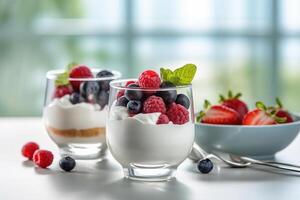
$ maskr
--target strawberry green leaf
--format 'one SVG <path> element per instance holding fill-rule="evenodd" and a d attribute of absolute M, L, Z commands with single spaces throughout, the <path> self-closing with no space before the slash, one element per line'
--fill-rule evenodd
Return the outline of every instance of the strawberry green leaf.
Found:
<path fill-rule="evenodd" d="M 279 108 L 282 108 L 283 107 L 282 103 L 278 97 L 276 99 L 276 103 Z"/>
<path fill-rule="evenodd" d="M 261 110 L 266 111 L 267 111 L 267 108 L 263 102 L 259 101 L 257 102 L 256 103 L 256 107 Z"/>

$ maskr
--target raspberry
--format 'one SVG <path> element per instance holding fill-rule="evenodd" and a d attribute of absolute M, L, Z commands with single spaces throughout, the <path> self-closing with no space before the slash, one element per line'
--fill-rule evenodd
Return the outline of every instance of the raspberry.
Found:
<path fill-rule="evenodd" d="M 136 82 L 134 81 L 127 81 L 125 85 L 126 88 L 128 85 L 129 85 L 133 83 L 136 84 Z"/>
<path fill-rule="evenodd" d="M 147 71 L 142 72 L 139 77 L 138 82 L 139 86 L 142 88 L 153 88 L 155 89 L 160 87 L 160 85 L 161 81 L 159 76 L 155 71 L 149 70 L 145 70 Z"/>
<path fill-rule="evenodd" d="M 22 148 L 22 155 L 27 158 L 31 160 L 32 160 L 34 152 L 39 149 L 39 145 L 37 143 L 33 142 L 29 142 L 25 144 Z"/>
<path fill-rule="evenodd" d="M 167 115 L 170 121 L 171 121 L 175 124 L 184 124 L 189 121 L 189 113 L 187 109 L 183 106 L 179 104 L 173 103 L 170 107 L 168 111 L 167 110 Z"/>
<path fill-rule="evenodd" d="M 157 124 L 168 124 L 169 122 L 169 117 L 168 119 L 167 115 L 163 114 L 161 114 L 158 119 L 156 123 Z"/>
<path fill-rule="evenodd" d="M 158 112 L 165 113 L 166 111 L 166 107 L 162 98 L 160 97 L 154 96 L 154 95 L 149 97 L 144 101 L 143 108 L 143 112 L 146 113 L 151 113 Z"/>
<path fill-rule="evenodd" d="M 91 71 L 87 66 L 81 65 L 82 66 L 78 66 L 72 69 L 70 73 L 70 78 L 93 78 L 93 75 Z M 70 82 L 74 90 L 78 92 L 80 88 L 80 85 L 82 81 L 73 81 L 75 80 L 71 81 Z"/>
<path fill-rule="evenodd" d="M 33 156 L 33 160 L 35 164 L 42 168 L 46 168 L 52 164 L 54 156 L 53 155 L 50 151 L 46 150 L 39 150 L 35 151 L 35 152 Z"/>
<path fill-rule="evenodd" d="M 66 86 L 59 86 L 55 88 L 54 94 L 54 98 L 60 98 L 68 94 L 71 94 L 72 92 L 72 88 L 70 86 L 64 85 Z"/>

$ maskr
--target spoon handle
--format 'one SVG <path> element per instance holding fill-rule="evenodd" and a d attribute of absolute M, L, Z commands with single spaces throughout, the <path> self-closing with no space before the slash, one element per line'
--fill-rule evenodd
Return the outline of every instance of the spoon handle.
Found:
<path fill-rule="evenodd" d="M 289 164 L 281 163 L 278 162 L 278 163 L 265 162 L 250 158 L 246 157 L 241 157 L 241 159 L 245 161 L 250 162 L 253 164 L 261 165 L 283 170 L 295 172 L 300 172 L 300 168 L 297 166 L 293 166 Z"/>

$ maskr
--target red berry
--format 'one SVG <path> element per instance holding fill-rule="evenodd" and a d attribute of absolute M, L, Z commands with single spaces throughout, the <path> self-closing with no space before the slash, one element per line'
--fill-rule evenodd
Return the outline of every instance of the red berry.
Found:
<path fill-rule="evenodd" d="M 125 85 L 126 88 L 128 85 L 129 85 L 133 83 L 136 84 L 136 82 L 134 81 L 127 81 Z"/>
<path fill-rule="evenodd" d="M 286 118 L 286 121 L 283 123 L 289 123 L 293 122 L 293 119 L 289 112 L 285 110 L 281 109 L 279 109 L 276 113 L 276 117 L 285 118 Z"/>
<path fill-rule="evenodd" d="M 50 151 L 46 150 L 38 150 L 34 153 L 33 158 L 33 160 L 35 164 L 42 168 L 46 168 L 52 164 L 54 156 L 53 155 Z"/>
<path fill-rule="evenodd" d="M 78 66 L 72 69 L 70 73 L 70 78 L 93 78 L 93 75 L 91 71 L 87 66 L 81 65 L 82 66 Z M 80 88 L 80 85 L 82 81 L 73 81 L 75 80 L 71 81 L 70 82 L 73 88 L 76 92 L 78 92 Z"/>
<path fill-rule="evenodd" d="M 158 119 L 156 123 L 157 124 L 168 124 L 170 120 L 169 119 L 167 116 L 168 115 L 162 114 L 161 114 Z"/>
<path fill-rule="evenodd" d="M 143 112 L 146 113 L 151 113 L 158 112 L 165 113 L 166 111 L 166 107 L 162 98 L 157 96 L 153 96 L 155 95 L 149 97 L 144 101 L 143 106 Z"/>
<path fill-rule="evenodd" d="M 239 114 L 234 110 L 225 106 L 221 105 L 213 105 L 205 112 L 201 120 L 202 123 L 213 124 L 229 124 L 234 125 L 239 123 Z"/>
<path fill-rule="evenodd" d="M 221 99 L 220 100 L 221 104 L 234 110 L 239 114 L 239 122 L 241 125 L 244 116 L 248 111 L 248 107 L 246 103 L 239 99 L 240 98 L 242 94 L 240 93 L 233 95 L 231 91 L 228 92 L 228 97 L 225 98 L 223 95 L 220 95 Z"/>
<path fill-rule="evenodd" d="M 260 109 L 255 109 L 247 113 L 244 117 L 243 121 L 243 125 L 269 125 L 276 124 L 276 123 L 275 119 L 271 116 L 270 116 L 264 111 Z"/>
<path fill-rule="evenodd" d="M 37 143 L 33 142 L 29 142 L 25 144 L 22 148 L 22 155 L 27 158 L 31 160 L 32 160 L 34 152 L 39 149 L 39 145 Z"/>
<path fill-rule="evenodd" d="M 189 111 L 183 106 L 179 104 L 173 103 L 170 107 L 167 112 L 167 115 L 170 121 L 171 121 L 175 124 L 184 124 L 188 122 L 189 120 Z"/>
<path fill-rule="evenodd" d="M 141 88 L 151 88 L 155 89 L 160 87 L 161 81 L 159 76 L 155 71 L 151 70 L 147 70 L 143 72 L 139 75 L 138 83 Z"/>
<path fill-rule="evenodd" d="M 67 85 L 63 86 L 57 86 L 55 89 L 54 94 L 54 98 L 60 98 L 68 94 L 71 94 L 72 93 L 72 89 L 71 86 Z"/>

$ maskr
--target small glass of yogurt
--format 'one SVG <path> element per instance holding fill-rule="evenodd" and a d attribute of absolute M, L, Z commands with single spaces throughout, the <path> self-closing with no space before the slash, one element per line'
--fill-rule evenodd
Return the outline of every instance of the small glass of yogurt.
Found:
<path fill-rule="evenodd" d="M 105 155 L 107 147 L 106 142 L 106 119 L 108 107 L 109 91 L 109 85 L 110 81 L 120 78 L 121 74 L 116 71 L 103 70 L 95 69 L 91 69 L 83 65 L 79 65 L 69 70 L 53 70 L 48 72 L 46 76 L 47 81 L 45 99 L 43 113 L 43 118 L 46 129 L 51 139 L 56 143 L 59 148 L 61 156 L 71 156 L 76 159 L 97 159 L 101 158 Z"/>
<path fill-rule="evenodd" d="M 134 79 L 128 79 L 126 80 L 118 80 L 110 82 L 110 87 L 109 108 L 107 126 L 107 145 L 113 157 L 122 165 L 125 177 L 130 179 L 146 181 L 162 181 L 172 179 L 175 175 L 177 167 L 186 159 L 191 151 L 195 136 L 194 123 L 194 118 L 192 85 L 176 86 L 168 82 L 164 82 L 158 83 L 158 88 L 142 88 L 140 82 Z"/>

